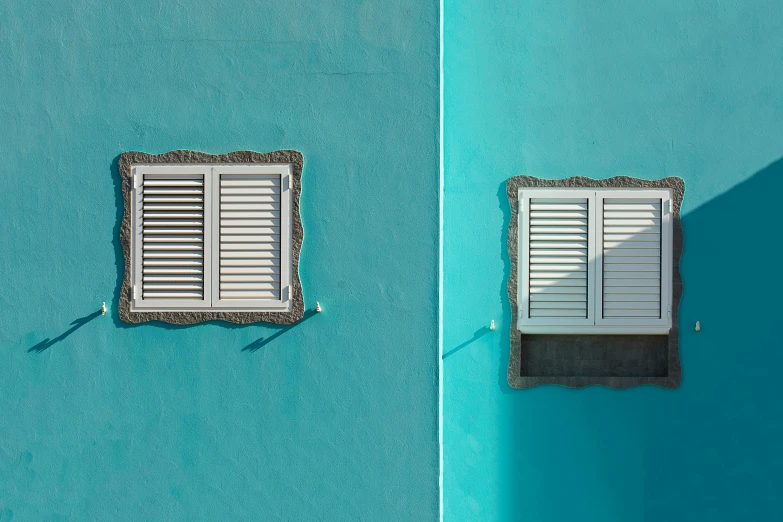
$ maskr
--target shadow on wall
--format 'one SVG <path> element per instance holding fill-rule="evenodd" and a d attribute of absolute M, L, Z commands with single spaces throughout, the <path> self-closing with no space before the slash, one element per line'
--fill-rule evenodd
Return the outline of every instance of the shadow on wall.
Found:
<path fill-rule="evenodd" d="M 242 348 L 243 352 L 248 351 L 252 353 L 260 349 L 284 334 L 291 329 L 303 323 L 312 317 L 318 312 L 312 309 L 310 310 L 305 310 L 303 317 L 299 322 L 291 325 L 280 325 L 264 324 L 269 329 L 277 331 L 268 337 L 261 337 Z"/>
<path fill-rule="evenodd" d="M 749 520 L 772 520 L 777 509 L 783 454 L 779 441 L 783 439 L 783 379 L 783 336 L 780 332 L 783 286 L 779 260 L 783 259 L 783 234 L 779 229 L 783 184 L 783 158 L 761 170 L 746 181 L 683 216 L 684 254 L 681 263 L 684 293 L 679 316 L 683 379 L 679 390 L 653 388 L 620 390 L 578 389 L 511 390 L 505 380 L 508 339 L 504 339 L 500 382 L 504 395 L 499 451 L 506 456 L 500 477 L 499 520 L 517 520 L 522 505 L 529 520 Z M 701 332 L 694 332 L 695 321 L 701 321 Z M 550 502 L 557 495 L 568 502 Z"/>
<path fill-rule="evenodd" d="M 486 326 L 479 329 L 474 333 L 473 337 L 465 341 L 454 348 L 447 352 L 442 355 L 442 359 L 445 359 L 450 356 L 474 342 L 490 332 L 492 330 Z"/>
<path fill-rule="evenodd" d="M 55 344 L 59 343 L 83 326 L 101 315 L 101 311 L 99 310 L 88 315 L 73 321 L 70 328 L 58 336 L 52 339 L 48 338 L 28 349 L 28 353 L 32 352 L 41 353 L 45 351 Z"/>

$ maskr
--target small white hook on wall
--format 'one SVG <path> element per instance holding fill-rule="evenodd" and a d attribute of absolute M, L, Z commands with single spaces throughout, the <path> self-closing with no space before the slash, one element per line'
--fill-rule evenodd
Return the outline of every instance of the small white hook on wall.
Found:
<path fill-rule="evenodd" d="M 316 302 L 316 306 L 315 311 L 318 313 L 322 312 L 322 309 L 320 304 L 317 300 Z"/>
<path fill-rule="evenodd" d="M 494 320 L 491 320 L 491 323 L 489 328 L 493 331 L 496 330 L 496 325 Z"/>
<path fill-rule="evenodd" d="M 699 332 L 701 330 L 700 321 L 697 321 L 695 327 L 695 331 Z"/>
<path fill-rule="evenodd" d="M 106 311 L 107 311 L 106 304 L 107 303 L 103 302 L 101 308 L 101 315 L 105 315 Z"/>

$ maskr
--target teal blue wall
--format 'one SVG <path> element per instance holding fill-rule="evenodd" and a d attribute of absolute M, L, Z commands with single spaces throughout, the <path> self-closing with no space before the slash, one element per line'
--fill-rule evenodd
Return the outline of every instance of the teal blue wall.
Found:
<path fill-rule="evenodd" d="M 687 0 L 629 1 L 445 0 L 445 87 L 444 344 L 444 496 L 446 521 L 608 521 L 779 520 L 783 434 L 781 306 L 779 210 L 783 185 L 783 5 L 778 1 L 723 2 Z M 600 178 L 623 174 L 652 179 L 673 175 L 685 178 L 683 279 L 684 297 L 680 308 L 682 384 L 678 390 L 644 387 L 620 391 L 596 387 L 574 390 L 550 386 L 523 391 L 511 390 L 506 383 L 510 318 L 505 281 L 510 270 L 505 236 L 509 213 L 503 181 L 519 173 L 554 179 L 578 175 Z M 493 318 L 499 325 L 495 333 L 485 330 Z"/>
<path fill-rule="evenodd" d="M 437 359 L 438 103 L 438 6 L 435 1 L 284 1 L 115 2 L 33 0 L 0 4 L 0 520 L 34 521 L 79 520 L 297 520 L 347 521 L 436 520 L 438 507 Z M 210 324 L 184 328 L 120 324 L 115 310 L 122 269 L 117 235 L 122 202 L 117 182 L 116 157 L 123 151 L 165 152 L 178 147 L 212 152 L 296 148 L 304 154 L 302 213 L 305 235 L 300 272 L 308 309 L 319 299 L 325 311 L 291 328 Z M 93 315 L 104 300 L 111 309 L 105 317 Z"/>

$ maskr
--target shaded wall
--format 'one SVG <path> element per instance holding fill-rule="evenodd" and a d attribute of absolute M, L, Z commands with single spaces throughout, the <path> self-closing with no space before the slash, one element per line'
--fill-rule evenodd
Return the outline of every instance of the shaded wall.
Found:
<path fill-rule="evenodd" d="M 775 222 L 783 176 L 783 41 L 783 9 L 778 2 L 750 1 L 740 5 L 703 1 L 645 3 L 605 2 L 446 2 L 445 8 L 445 36 L 444 397 L 444 513 L 446 521 L 565 520 L 606 521 L 774 520 L 778 517 L 783 426 L 778 373 L 783 360 L 777 299 L 783 289 L 774 259 L 781 251 Z M 510 213 L 505 196 L 505 179 L 521 174 L 554 179 L 579 175 L 600 178 L 621 174 L 651 179 L 680 175 L 687 183 L 683 215 L 685 246 L 681 266 L 684 294 L 680 310 L 682 385 L 674 391 L 649 386 L 617 391 L 598 387 L 574 390 L 553 386 L 511 391 L 506 381 L 511 314 L 504 290 L 509 271 L 505 233 Z M 499 325 L 493 333 L 487 327 L 493 318 Z"/>
<path fill-rule="evenodd" d="M 35 0 L 0 3 L 0 436 L 0 520 L 204 520 L 406 520 L 412 512 L 421 520 L 436 520 L 438 507 L 437 384 L 438 77 L 438 4 L 404 0 L 387 5 L 369 1 L 281 2 L 238 0 L 181 3 L 141 1 L 112 3 Z M 210 324 L 184 328 L 119 323 L 115 308 L 123 265 L 117 237 L 122 205 L 115 160 L 122 151 L 163 152 L 177 147 L 219 153 L 242 149 L 266 151 L 293 147 L 304 154 L 302 213 L 305 235 L 300 270 L 308 310 L 319 300 L 325 311 L 291 328 Z M 104 300 L 110 309 L 106 317 L 95 314 Z"/>

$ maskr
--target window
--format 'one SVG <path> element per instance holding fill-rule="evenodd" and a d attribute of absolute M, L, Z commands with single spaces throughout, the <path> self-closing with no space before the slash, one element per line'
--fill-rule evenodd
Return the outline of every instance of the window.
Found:
<path fill-rule="evenodd" d="M 668 334 L 671 327 L 672 248 L 671 189 L 593 189 L 521 188 L 518 195 L 519 209 L 518 247 L 519 285 L 518 328 L 523 334 Z"/>
<path fill-rule="evenodd" d="M 215 155 L 191 151 L 172 151 L 157 156 L 132 151 L 121 155 L 119 161 L 125 209 L 120 238 L 125 256 L 125 276 L 119 302 L 120 319 L 132 323 L 156 320 L 179 324 L 190 324 L 211 320 L 224 320 L 237 323 L 266 322 L 289 324 L 302 320 L 304 308 L 297 267 L 303 234 L 299 212 L 303 157 L 298 151 L 278 151 L 264 154 L 246 151 Z"/>
<path fill-rule="evenodd" d="M 291 216 L 290 165 L 237 166 L 232 165 L 138 165 L 133 168 L 134 192 L 133 198 L 134 218 L 133 292 L 132 309 L 181 310 L 208 308 L 215 310 L 271 310 L 288 311 L 290 307 L 291 237 Z"/>

